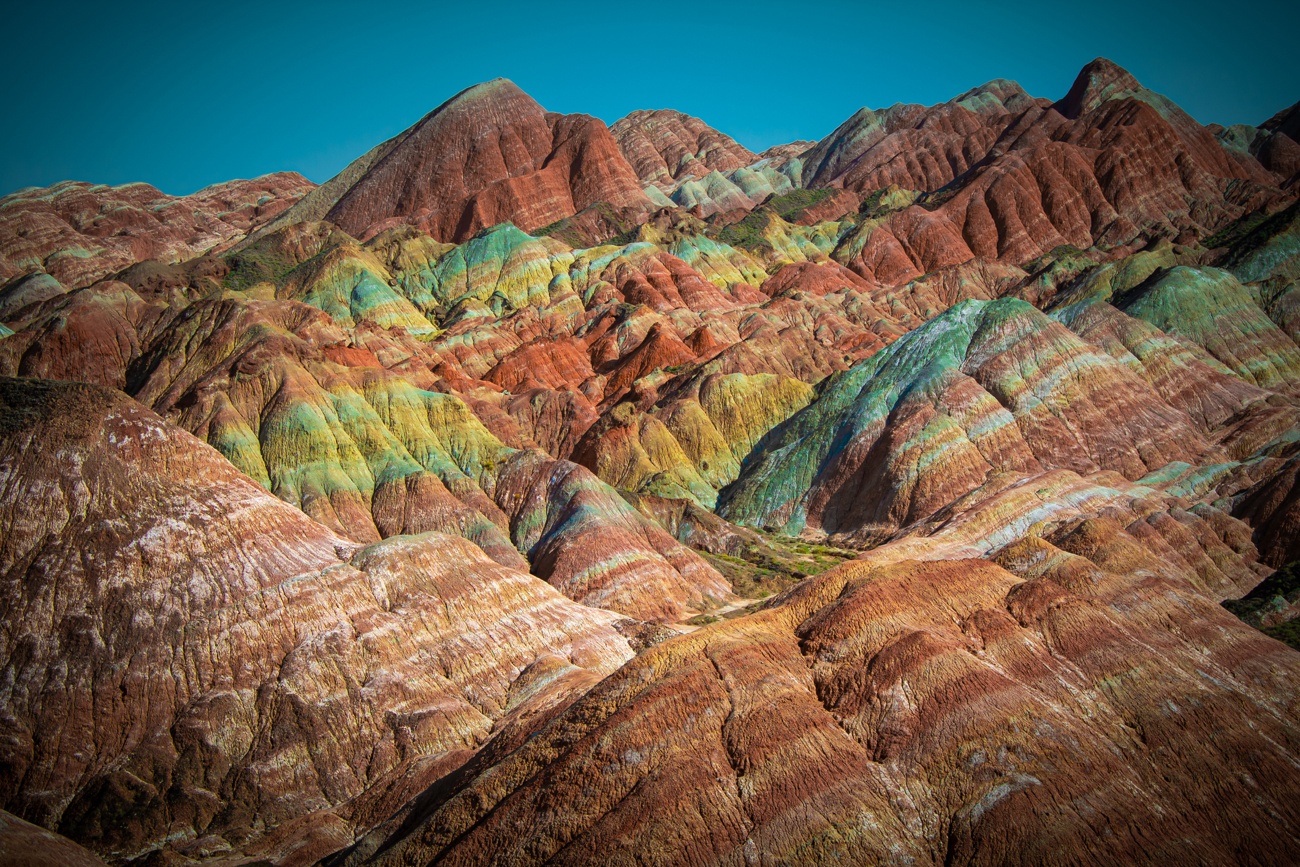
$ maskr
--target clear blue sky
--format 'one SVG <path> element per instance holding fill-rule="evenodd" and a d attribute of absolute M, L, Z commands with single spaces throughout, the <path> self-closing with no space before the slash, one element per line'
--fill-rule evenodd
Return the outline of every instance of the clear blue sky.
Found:
<path fill-rule="evenodd" d="M 145 180 L 172 194 L 186 194 L 213 182 L 295 169 L 318 183 L 469 84 L 499 76 L 511 78 L 550 111 L 591 113 L 610 123 L 633 109 L 671 107 L 696 115 L 755 150 L 793 139 L 822 137 L 860 106 L 939 102 L 995 77 L 1016 79 L 1033 95 L 1058 98 L 1092 57 L 1107 56 L 1205 122 L 1258 122 L 1300 99 L 1300 71 L 1292 43 L 1300 29 L 1300 2 L 1059 3 L 897 2 L 604 3 L 528 2 L 400 3 L 70 3 L 47 1 L 9 5 L 5 15 L 0 140 L 0 193 L 66 179 L 111 183 Z"/>

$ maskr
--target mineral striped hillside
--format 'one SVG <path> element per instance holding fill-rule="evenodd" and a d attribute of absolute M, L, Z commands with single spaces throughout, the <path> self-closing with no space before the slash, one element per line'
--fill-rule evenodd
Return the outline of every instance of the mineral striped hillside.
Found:
<path fill-rule="evenodd" d="M 1055 102 L 998 79 L 939 105 L 859 109 L 824 138 L 754 153 L 700 119 L 667 109 L 637 111 L 615 122 L 549 112 L 504 78 L 467 88 L 320 186 L 287 172 L 171 198 L 146 185 L 25 188 L 0 200 L 0 862 L 128 865 L 1078 863 L 1292 864 L 1300 860 L 1300 615 L 1289 564 L 1300 559 L 1300 136 L 1295 105 L 1256 126 L 1206 127 L 1113 63 L 1096 59 Z"/>

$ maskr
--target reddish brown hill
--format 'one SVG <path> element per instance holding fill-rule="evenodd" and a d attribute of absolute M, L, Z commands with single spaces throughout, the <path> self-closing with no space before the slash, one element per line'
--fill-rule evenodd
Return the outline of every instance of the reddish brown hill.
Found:
<path fill-rule="evenodd" d="M 498 565 L 465 540 L 436 533 L 402 537 L 361 548 L 268 494 L 209 447 L 119 393 L 83 384 L 0 379 L 0 597 L 0 722 L 0 806 L 122 861 L 163 846 L 197 857 L 238 848 L 281 864 L 295 848 L 297 863 L 312 863 L 459 763 L 500 724 L 543 708 L 575 688 L 586 689 L 632 654 L 613 626 L 620 618 L 570 602 L 537 577 Z M 14 838 L 0 812 L 0 864 Z"/>
<path fill-rule="evenodd" d="M 69 288 L 81 287 L 118 272 L 135 263 L 150 259 L 174 262 L 195 257 L 212 248 L 223 247 L 280 214 L 315 186 L 310 181 L 293 171 L 213 185 L 186 197 L 172 197 L 143 182 L 112 187 L 68 181 L 45 188 L 26 188 L 0 199 L 0 282 L 31 272 L 45 271 Z"/>
<path fill-rule="evenodd" d="M 1100 58 L 1085 66 L 1067 95 L 1054 104 L 1028 98 L 1015 84 L 997 81 L 936 107 L 897 106 L 881 111 L 862 110 L 805 155 L 804 185 L 841 187 L 866 197 L 891 185 L 930 193 L 919 203 L 865 224 L 852 240 L 848 264 L 858 273 L 888 283 L 904 282 L 929 271 L 977 258 L 1022 263 L 1061 246 L 1119 245 L 1140 237 L 1205 237 L 1256 208 L 1275 208 L 1291 198 L 1280 189 L 1280 178 L 1248 153 L 1224 148 L 1212 134 L 1166 98 L 1142 87 L 1127 71 Z M 1277 169 L 1288 166 L 1286 154 L 1279 151 Z"/>
<path fill-rule="evenodd" d="M 809 188 L 832 186 L 869 192 L 896 184 L 904 189 L 931 190 L 944 186 L 985 156 L 1006 127 L 1020 114 L 1041 112 L 1044 103 L 1029 97 L 1017 83 L 997 79 L 945 103 L 931 107 L 900 104 L 880 111 L 863 109 L 802 155 L 804 185 Z"/>
<path fill-rule="evenodd" d="M 455 782 L 429 792 L 407 819 L 378 830 L 339 862 L 345 864 L 609 864 L 654 859 L 667 863 L 1044 864 L 1295 863 L 1300 780 L 1294 770 L 1300 739 L 1290 682 L 1300 670 L 1295 653 L 1236 621 L 1181 575 L 1134 571 L 1096 545 L 1111 527 L 1102 520 L 1052 542 L 1030 539 L 1004 551 L 995 564 L 984 560 L 852 563 L 810 580 L 764 612 L 668 641 L 640 655 L 527 740 L 499 738 Z"/>
<path fill-rule="evenodd" d="M 756 162 L 760 157 L 697 118 L 673 110 L 642 110 L 633 112 L 613 124 L 610 129 L 620 149 L 642 182 L 673 186 L 672 182 L 691 176 L 702 179 L 712 171 L 728 172 Z"/>
<path fill-rule="evenodd" d="M 509 220 L 525 230 L 534 230 L 601 202 L 641 217 L 652 207 L 603 122 L 589 116 L 550 114 L 510 81 L 499 79 L 466 89 L 433 111 L 383 150 L 382 155 L 368 154 L 359 161 L 368 163 L 359 175 L 351 167 L 342 174 L 353 180 L 343 189 L 332 183 L 323 195 L 334 198 L 324 216 L 357 237 L 368 238 L 393 225 L 413 224 L 442 241 L 462 241 L 487 226 Z M 319 211 L 324 202 L 312 202 Z"/>

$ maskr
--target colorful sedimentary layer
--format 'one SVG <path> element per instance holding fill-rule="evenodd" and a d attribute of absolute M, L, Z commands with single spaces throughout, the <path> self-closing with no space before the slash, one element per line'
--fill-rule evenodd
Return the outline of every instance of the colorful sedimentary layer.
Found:
<path fill-rule="evenodd" d="M 122 860 L 162 846 L 198 855 L 239 847 L 271 857 L 319 857 L 346 843 L 395 790 L 413 793 L 460 763 L 493 729 L 556 701 L 556 684 L 589 686 L 631 655 L 626 641 L 614 628 L 620 617 L 573 603 L 536 577 L 500 566 L 464 540 L 435 533 L 397 538 L 362 548 L 266 493 L 207 446 L 118 393 L 87 385 L 6 380 L 0 382 L 5 547 L 0 565 L 10 610 L 25 612 L 7 628 L 0 652 L 4 675 L 3 806 Z"/>
<path fill-rule="evenodd" d="M 787 421 L 726 497 L 721 514 L 734 520 L 797 532 L 806 527 L 876 538 L 929 515 L 1002 474 L 1034 474 L 1059 467 L 1083 474 L 1112 470 L 1134 480 L 1174 460 L 1200 464 L 1210 446 L 1185 414 L 1167 407 L 1144 380 L 1023 301 L 1008 299 L 990 302 L 964 301 L 832 380 L 821 391 L 817 401 Z"/>
<path fill-rule="evenodd" d="M 724 134 L 713 129 L 697 118 L 670 110 L 635 111 L 613 124 L 610 130 L 620 149 L 643 184 L 653 184 L 666 191 L 689 175 L 701 179 L 714 171 L 727 172 L 747 166 L 757 161 L 759 157 Z"/>
<path fill-rule="evenodd" d="M 142 185 L 24 190 L 0 201 L 0 376 L 0 421 L 0 717 L 0 856 L 123 864 L 498 863 L 859 863 L 1292 863 L 1300 858 L 1296 655 L 1255 628 L 1296 631 L 1288 564 L 1300 557 L 1300 216 L 1295 107 L 1255 127 L 1204 127 L 1115 65 L 1099 59 L 1054 103 L 997 80 L 942 104 L 859 111 L 826 138 L 753 153 L 700 120 L 672 111 L 635 112 L 608 128 L 590 116 L 551 114 L 503 79 L 468 88 L 316 189 L 293 174 L 233 183 L 174 200 Z"/>
<path fill-rule="evenodd" d="M 1287 685 L 1300 671 L 1300 656 L 1240 623 L 1177 576 L 1138 578 L 1089 550 L 1087 529 L 1054 544 L 1036 538 L 1006 549 L 997 559 L 848 565 L 808 581 L 761 613 L 666 642 L 642 654 L 527 740 L 488 744 L 468 773 L 435 791 L 401 824 L 379 829 L 351 849 L 342 864 L 477 863 L 630 863 L 649 857 L 704 863 L 742 863 L 767 858 L 794 863 L 999 863 L 1010 850 L 1038 864 L 1073 863 L 1077 859 L 1142 864 L 1188 859 L 1211 863 L 1281 863 L 1296 852 L 1296 695 Z"/>

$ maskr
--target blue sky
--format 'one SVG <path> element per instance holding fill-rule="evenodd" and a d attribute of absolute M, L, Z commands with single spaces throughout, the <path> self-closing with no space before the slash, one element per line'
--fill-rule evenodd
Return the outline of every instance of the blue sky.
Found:
<path fill-rule="evenodd" d="M 939 102 L 995 77 L 1014 78 L 1033 94 L 1057 99 L 1091 58 L 1106 55 L 1207 123 L 1259 122 L 1300 99 L 1300 69 L 1287 42 L 1300 32 L 1300 3 L 1058 3 L 867 3 L 568 3 L 564 2 L 326 3 L 37 3 L 6 11 L 0 133 L 0 193 L 66 179 L 111 183 L 146 181 L 171 194 L 186 194 L 210 183 L 291 169 L 321 182 L 467 85 L 502 75 L 512 79 L 550 111 L 591 113 L 610 123 L 633 109 L 671 107 L 696 115 L 755 150 L 796 138 L 819 139 L 860 106 Z"/>

